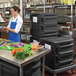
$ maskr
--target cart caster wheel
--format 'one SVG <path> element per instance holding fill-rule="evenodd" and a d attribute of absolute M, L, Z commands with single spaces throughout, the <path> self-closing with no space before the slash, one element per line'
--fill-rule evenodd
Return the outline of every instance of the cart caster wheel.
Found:
<path fill-rule="evenodd" d="M 72 74 L 76 74 L 76 72 L 73 70 L 75 69 L 71 70 Z"/>
<path fill-rule="evenodd" d="M 57 74 L 54 74 L 54 76 L 57 76 Z"/>

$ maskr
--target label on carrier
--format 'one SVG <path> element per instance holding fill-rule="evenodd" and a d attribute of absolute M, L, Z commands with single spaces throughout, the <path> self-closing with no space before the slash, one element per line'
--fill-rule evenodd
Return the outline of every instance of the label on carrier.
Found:
<path fill-rule="evenodd" d="M 45 43 L 45 48 L 47 48 L 47 49 L 51 50 L 51 45 Z"/>
<path fill-rule="evenodd" d="M 33 40 L 33 42 L 37 43 L 38 41 L 37 40 Z"/>
<path fill-rule="evenodd" d="M 37 17 L 33 17 L 33 22 L 36 23 L 37 23 L 38 20 Z"/>

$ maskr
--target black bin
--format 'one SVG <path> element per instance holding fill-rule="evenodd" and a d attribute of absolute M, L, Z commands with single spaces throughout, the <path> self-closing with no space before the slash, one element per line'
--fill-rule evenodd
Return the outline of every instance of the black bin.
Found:
<path fill-rule="evenodd" d="M 28 65 L 24 67 L 24 76 L 42 76 L 41 73 L 41 63 L 40 59 L 38 59 L 34 61 Z"/>
<path fill-rule="evenodd" d="M 30 17 L 31 21 L 31 30 L 30 30 L 32 35 L 38 37 L 49 37 L 47 36 L 51 37 L 49 36 L 54 36 L 58 35 L 58 28 L 59 28 L 57 24 L 58 20 L 58 18 L 57 14 L 53 13 L 42 13 L 38 14 L 34 13 L 35 14 L 31 14 L 31 19 Z"/>
<path fill-rule="evenodd" d="M 0 76 L 19 76 L 19 68 L 13 65 L 1 60 L 0 63 Z"/>

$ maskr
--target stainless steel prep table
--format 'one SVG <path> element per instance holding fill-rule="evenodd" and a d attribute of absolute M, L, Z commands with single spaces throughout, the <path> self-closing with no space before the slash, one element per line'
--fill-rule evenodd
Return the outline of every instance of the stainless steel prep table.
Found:
<path fill-rule="evenodd" d="M 32 56 L 25 59 L 26 60 L 22 60 L 18 59 L 20 60 L 14 58 L 11 53 L 10 51 L 2 50 L 0 50 L 0 59 L 12 64 L 18 66 L 20 69 L 20 76 L 23 76 L 23 67 L 27 65 L 28 64 L 29 64 L 38 58 L 42 58 L 43 62 L 42 64 L 44 65 L 42 65 L 43 67 L 42 71 L 43 69 L 42 76 L 45 76 L 45 55 L 51 52 L 50 50 L 44 48 L 42 51 L 37 53 Z"/>

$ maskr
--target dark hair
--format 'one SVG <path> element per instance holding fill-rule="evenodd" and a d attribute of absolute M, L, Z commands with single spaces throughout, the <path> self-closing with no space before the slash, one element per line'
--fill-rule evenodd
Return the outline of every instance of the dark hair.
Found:
<path fill-rule="evenodd" d="M 20 13 L 20 8 L 17 6 L 13 6 L 12 9 L 13 9 L 19 13 Z"/>

